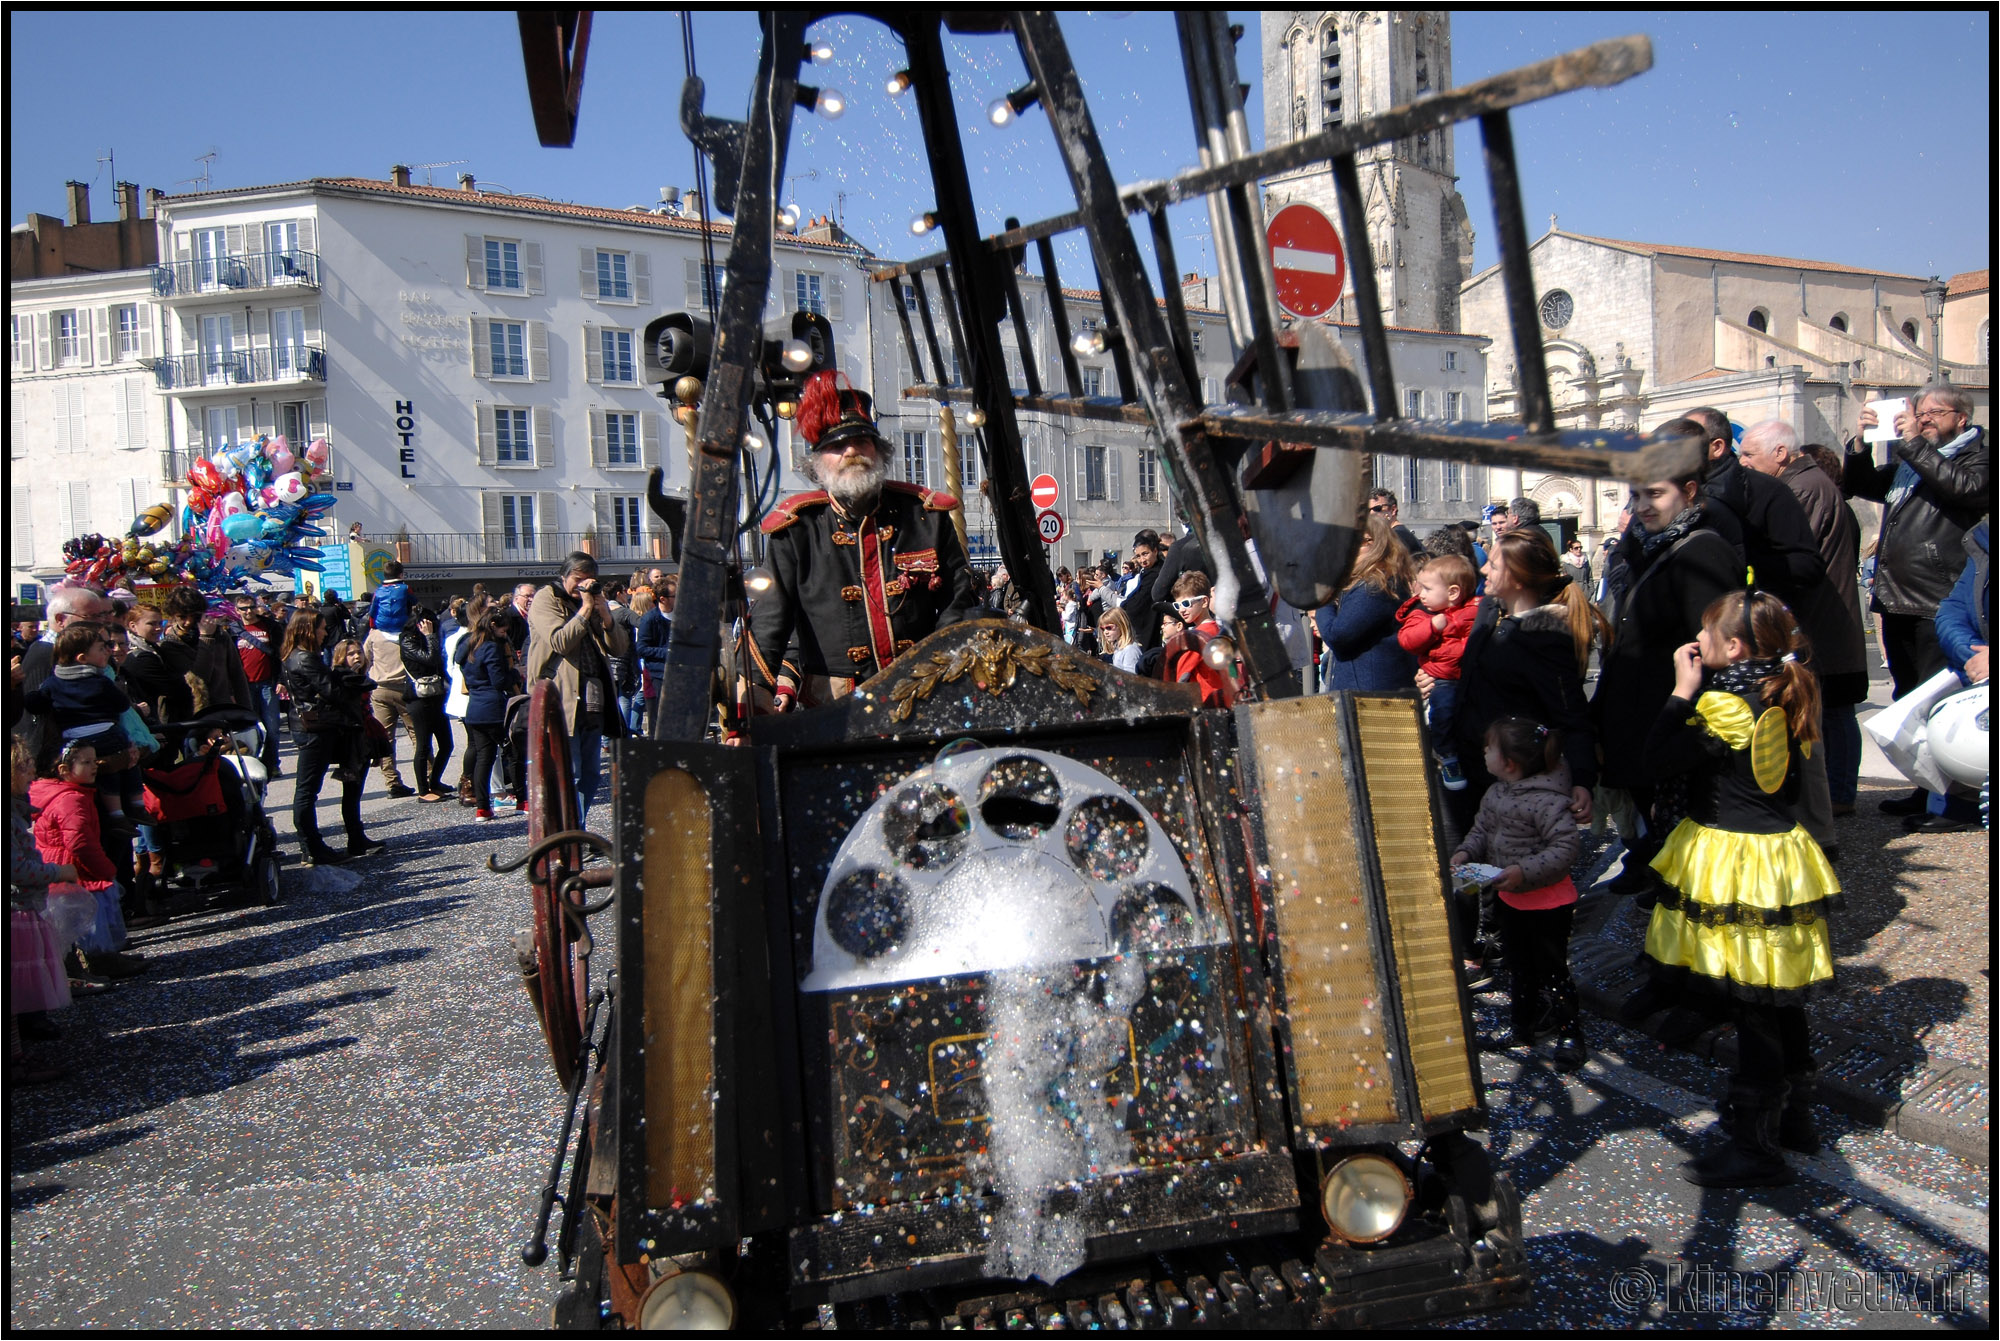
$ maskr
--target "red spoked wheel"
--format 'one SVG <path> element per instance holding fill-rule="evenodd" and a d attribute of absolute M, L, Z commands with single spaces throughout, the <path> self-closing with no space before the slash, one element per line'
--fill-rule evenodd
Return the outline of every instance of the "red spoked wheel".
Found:
<path fill-rule="evenodd" d="M 530 849 L 528 868 L 534 914 L 533 933 L 537 959 L 540 1014 L 555 1070 L 566 1085 L 572 1080 L 579 1061 L 588 989 L 587 948 L 579 955 L 580 918 L 574 922 L 563 914 L 564 882 L 583 868 L 583 840 L 548 842 L 579 830 L 579 817 L 561 696 L 553 682 L 542 680 L 533 685 L 529 704 L 526 775 Z"/>

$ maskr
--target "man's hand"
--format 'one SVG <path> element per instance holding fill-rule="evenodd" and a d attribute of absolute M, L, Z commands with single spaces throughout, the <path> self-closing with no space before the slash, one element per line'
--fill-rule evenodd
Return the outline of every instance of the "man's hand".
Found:
<path fill-rule="evenodd" d="M 1914 441 L 1918 434 L 1919 424 L 1913 408 L 1898 414 L 1895 421 L 1895 430 L 1898 439 L 1905 442 Z"/>
<path fill-rule="evenodd" d="M 1578 785 L 1572 789 L 1571 815 L 1578 824 L 1589 824 L 1593 817 L 1594 803 L 1592 790 Z"/>
<path fill-rule="evenodd" d="M 1975 684 L 1987 681 L 1989 677 L 1988 646 L 1984 644 L 1974 644 L 1972 652 L 1965 664 L 1964 671 Z"/>
<path fill-rule="evenodd" d="M 1864 407 L 1859 413 L 1858 426 L 1862 434 L 1877 427 L 1879 423 L 1879 419 L 1873 407 Z M 1867 445 L 1864 437 L 1862 444 L 1865 450 Z"/>

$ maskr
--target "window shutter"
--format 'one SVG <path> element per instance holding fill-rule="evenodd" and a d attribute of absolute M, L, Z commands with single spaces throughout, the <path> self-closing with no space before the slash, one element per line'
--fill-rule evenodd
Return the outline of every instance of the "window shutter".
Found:
<path fill-rule="evenodd" d="M 660 415 L 656 412 L 643 412 L 639 415 L 641 442 L 641 463 L 648 469 L 658 468 L 660 464 Z"/>
<path fill-rule="evenodd" d="M 482 492 L 480 497 L 482 528 L 486 553 L 490 561 L 497 557 L 502 529 L 500 495 L 492 492 Z"/>
<path fill-rule="evenodd" d="M 614 496 L 603 491 L 595 491 L 592 495 L 593 524 L 598 534 L 599 550 L 605 549 L 612 544 L 615 532 L 611 509 Z"/>
<path fill-rule="evenodd" d="M 240 224 L 232 224 L 225 227 L 225 243 L 227 255 L 232 258 L 241 258 L 245 253 L 245 227 Z"/>
<path fill-rule="evenodd" d="M 138 310 L 139 321 L 138 338 L 138 355 L 142 360 L 153 356 L 153 329 L 154 319 L 152 310 L 142 303 Z"/>
<path fill-rule="evenodd" d="M 601 468 L 606 464 L 608 455 L 605 411 L 599 408 L 593 408 L 589 410 L 590 422 L 591 456 L 592 465 Z"/>
<path fill-rule="evenodd" d="M 773 277 L 773 288 L 778 297 L 781 310 L 788 312 L 795 310 L 799 307 L 797 270 L 789 267 L 774 268 Z"/>
<path fill-rule="evenodd" d="M 477 457 L 480 465 L 489 467 L 497 465 L 497 440 L 494 407 L 489 404 L 476 402 Z"/>
<path fill-rule="evenodd" d="M 197 456 L 203 454 L 205 446 L 203 417 L 199 409 L 188 407 L 186 416 L 187 422 L 186 440 L 191 454 Z"/>
<path fill-rule="evenodd" d="M 48 312 L 36 312 L 33 318 L 40 367 L 46 369 L 55 367 L 50 320 Z"/>
<path fill-rule="evenodd" d="M 686 283 L 685 306 L 690 312 L 705 312 L 701 279 L 701 262 L 696 259 L 685 259 L 685 279 Z M 47 357 L 45 351 L 44 358 L 45 364 Z"/>
<path fill-rule="evenodd" d="M 54 410 L 56 423 L 56 451 L 62 453 L 70 452 L 80 445 L 73 443 L 71 439 L 68 394 L 70 387 L 58 384 L 55 388 Z"/>
<path fill-rule="evenodd" d="M 137 479 L 128 478 L 120 482 L 119 495 L 122 507 L 122 515 L 135 520 L 140 509 L 140 499 L 143 482 Z"/>
<path fill-rule="evenodd" d="M 539 321 L 528 321 L 529 367 L 531 381 L 550 381 L 550 373 L 546 324 Z"/>
<path fill-rule="evenodd" d="M 253 350 L 271 348 L 271 317 L 268 311 L 253 309 L 248 317 L 249 331 L 249 347 Z"/>
<path fill-rule="evenodd" d="M 835 272 L 823 277 L 823 297 L 826 310 L 825 314 L 829 321 L 841 321 L 844 315 L 844 278 Z"/>
<path fill-rule="evenodd" d="M 584 246 L 580 251 L 579 277 L 580 285 L 580 294 L 587 299 L 599 298 L 599 291 L 596 264 L 596 249 Z"/>
<path fill-rule="evenodd" d="M 321 344 L 322 336 L 320 320 L 321 316 L 320 304 L 311 303 L 304 306 L 303 311 L 304 341 L 307 345 L 316 348 Z"/>
<path fill-rule="evenodd" d="M 635 301 L 639 304 L 649 304 L 651 300 L 650 254 L 643 252 L 632 252 L 629 257 L 630 275 Z"/>
<path fill-rule="evenodd" d="M 546 406 L 535 406 L 531 412 L 536 467 L 546 468 L 553 464 L 553 421 L 552 410 Z"/>
<path fill-rule="evenodd" d="M 88 307 L 79 307 L 74 310 L 74 318 L 77 324 L 79 358 L 83 366 L 93 366 L 95 362 L 93 346 L 91 312 Z"/>
<path fill-rule="evenodd" d="M 12 514 L 12 532 L 9 545 L 11 567 L 28 568 L 35 562 L 35 548 L 33 536 L 31 491 L 26 486 L 13 489 Z"/>
<path fill-rule="evenodd" d="M 467 286 L 473 290 L 484 291 L 486 278 L 484 236 L 466 235 Z"/>
<path fill-rule="evenodd" d="M 475 377 L 489 379 L 492 375 L 490 337 L 487 320 L 476 316 L 470 319 L 472 350 L 472 364 Z"/>
<path fill-rule="evenodd" d="M 70 489 L 59 485 L 57 491 L 58 513 L 58 531 L 65 540 L 77 537 L 80 533 L 77 527 L 74 509 L 74 500 Z"/>
<path fill-rule="evenodd" d="M 559 496 L 552 492 L 543 492 L 536 495 L 537 517 L 542 559 L 553 560 L 562 557 L 558 536 L 560 529 L 560 507 Z"/>
<path fill-rule="evenodd" d="M 1122 454 L 1115 445 L 1106 445 L 1108 492 L 1108 502 L 1116 504 L 1121 502 L 1122 486 Z"/>
<path fill-rule="evenodd" d="M 77 536 L 93 529 L 88 481 L 76 481 L 70 483 L 65 490 L 69 503 L 71 523 L 67 536 Z"/>
<path fill-rule="evenodd" d="M 23 389 L 8 397 L 10 414 L 9 431 L 10 457 L 17 459 L 27 454 L 26 409 L 27 391 Z"/>
<path fill-rule="evenodd" d="M 544 279 L 543 249 L 540 243 L 531 241 L 522 243 L 523 265 L 528 294 L 542 294 L 545 288 Z"/>
<path fill-rule="evenodd" d="M 97 362 L 108 365 L 115 361 L 116 355 L 113 345 L 113 338 L 116 326 L 113 316 L 113 308 L 101 307 L 97 309 Z"/>
<path fill-rule="evenodd" d="M 583 338 L 586 378 L 587 383 L 602 384 L 604 377 L 602 350 L 599 328 L 595 324 L 586 323 L 583 327 Z"/>
<path fill-rule="evenodd" d="M 177 262 L 187 262 L 192 260 L 192 246 L 190 233 L 182 232 L 174 235 L 174 254 Z"/>
<path fill-rule="evenodd" d="M 1070 453 L 1074 486 L 1073 498 L 1078 504 L 1088 499 L 1088 446 L 1078 449 L 1066 444 L 1064 450 Z"/>
<path fill-rule="evenodd" d="M 115 449 L 127 449 L 133 445 L 128 439 L 129 430 L 127 416 L 126 399 L 122 384 L 115 387 L 112 399 L 113 445 Z"/>
<path fill-rule="evenodd" d="M 928 488 L 940 490 L 945 487 L 945 477 L 942 465 L 943 446 L 941 433 L 936 434 L 926 433 L 925 437 L 926 475 L 925 484 Z"/>
<path fill-rule="evenodd" d="M 296 221 L 299 248 L 306 253 L 317 253 L 316 234 L 316 220 L 311 216 L 302 216 Z"/>
<path fill-rule="evenodd" d="M 129 446 L 136 449 L 145 446 L 147 442 L 146 419 L 146 393 L 144 381 L 141 377 L 129 377 L 124 379 L 123 392 L 129 437 Z"/>

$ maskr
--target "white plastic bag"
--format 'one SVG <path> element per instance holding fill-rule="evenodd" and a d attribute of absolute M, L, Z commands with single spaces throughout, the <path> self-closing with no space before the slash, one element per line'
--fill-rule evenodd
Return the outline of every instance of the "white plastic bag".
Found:
<path fill-rule="evenodd" d="M 1929 791 L 1944 793 L 1950 785 L 1926 747 L 1927 721 L 1931 708 L 1944 697 L 1963 688 L 1955 672 L 1947 668 L 1864 723 L 1864 728 L 1894 766 L 1913 782 Z"/>
<path fill-rule="evenodd" d="M 65 952 L 91 930 L 97 919 L 97 902 L 91 891 L 76 883 L 56 882 L 48 886 L 46 919 L 58 945 Z"/>

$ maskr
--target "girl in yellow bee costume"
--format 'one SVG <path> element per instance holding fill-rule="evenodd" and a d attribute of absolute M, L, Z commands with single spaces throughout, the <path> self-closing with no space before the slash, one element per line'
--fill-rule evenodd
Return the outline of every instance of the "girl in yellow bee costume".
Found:
<path fill-rule="evenodd" d="M 1818 684 L 1801 662 L 1810 652 L 1790 610 L 1774 596 L 1754 591 L 1728 593 L 1707 607 L 1697 641 L 1675 650 L 1676 686 L 1646 742 L 1647 765 L 1659 778 L 1686 777 L 1687 811 L 1651 864 L 1669 886 L 1653 910 L 1645 946 L 1656 978 L 1727 1001 L 1738 1031 L 1738 1058 L 1724 1115 L 1729 1144 L 1685 1164 L 1683 1177 L 1703 1187 L 1777 1186 L 1791 1181 L 1780 1147 L 1812 1155 L 1820 1146 L 1809 1111 L 1814 1071 L 1804 1003 L 1833 980 L 1832 952 L 1825 910 L 1839 896 L 1839 880 L 1821 850 L 1792 815 L 1802 756 L 1818 736 Z"/>

